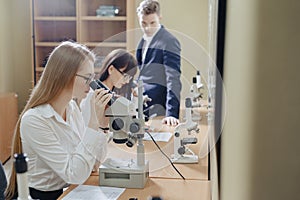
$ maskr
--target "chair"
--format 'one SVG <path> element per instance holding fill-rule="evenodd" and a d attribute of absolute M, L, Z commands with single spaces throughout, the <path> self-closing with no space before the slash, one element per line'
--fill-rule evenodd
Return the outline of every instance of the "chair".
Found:
<path fill-rule="evenodd" d="M 2 162 L 0 162 L 0 200 L 4 200 L 5 199 L 4 197 L 4 193 L 7 186 L 7 181 L 4 169 L 2 165 Z"/>

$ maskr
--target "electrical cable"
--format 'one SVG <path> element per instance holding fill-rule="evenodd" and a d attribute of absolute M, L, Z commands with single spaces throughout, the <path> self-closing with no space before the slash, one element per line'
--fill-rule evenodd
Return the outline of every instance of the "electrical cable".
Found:
<path fill-rule="evenodd" d="M 185 180 L 185 178 L 179 171 L 172 162 L 169 157 L 165 154 L 157 143 L 152 136 L 146 129 L 145 131 L 150 137 L 154 143 L 160 151 L 168 160 L 175 171 L 180 175 L 183 180 Z"/>

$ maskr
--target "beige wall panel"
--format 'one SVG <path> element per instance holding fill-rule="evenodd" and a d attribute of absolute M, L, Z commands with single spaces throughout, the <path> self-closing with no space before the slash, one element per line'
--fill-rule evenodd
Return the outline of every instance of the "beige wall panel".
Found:
<path fill-rule="evenodd" d="M 227 98 L 227 116 L 225 120 L 225 127 L 222 137 L 222 165 L 221 200 L 269 200 L 295 199 L 299 198 L 300 163 L 299 144 L 300 137 L 299 130 L 300 109 L 299 76 L 300 71 L 299 52 L 299 39 L 300 32 L 298 19 L 300 18 L 298 1 L 261 1 L 257 0 L 244 2 L 235 0 L 228 1 L 227 10 L 226 45 L 225 52 L 225 83 Z"/>
<path fill-rule="evenodd" d="M 13 84 L 13 66 L 12 47 L 13 49 L 12 42 L 12 21 L 10 11 L 11 13 L 11 1 L 7 1 L 1 0 L 0 3 L 0 27 L 1 25 L 0 32 L 0 85 L 0 92 L 14 91 Z"/>
<path fill-rule="evenodd" d="M 31 25 L 30 0 L 11 0 L 14 11 L 12 15 L 12 34 L 13 42 L 12 40 L 13 49 L 12 49 L 14 81 L 13 83 L 14 90 L 18 95 L 19 110 L 24 108 L 29 96 L 32 85 L 32 54 L 31 50 L 32 46 L 31 29 Z"/>
<path fill-rule="evenodd" d="M 18 98 L 19 110 L 22 109 L 27 99 L 32 85 L 31 82 L 32 78 L 31 76 L 32 72 L 31 63 L 31 45 L 30 22 L 30 0 L 10 0 L 8 1 L 4 0 L 0 0 L 0 26 L 1 24 L 0 34 L 0 92 L 15 92 L 18 94 Z"/>

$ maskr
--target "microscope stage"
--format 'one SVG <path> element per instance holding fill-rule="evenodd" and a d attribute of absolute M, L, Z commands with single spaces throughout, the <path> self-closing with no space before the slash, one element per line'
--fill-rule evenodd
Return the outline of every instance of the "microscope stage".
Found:
<path fill-rule="evenodd" d="M 179 156 L 175 158 L 176 157 L 172 158 L 171 157 L 171 161 L 174 163 L 198 163 L 198 156 L 196 155 L 181 155 L 183 156 Z"/>

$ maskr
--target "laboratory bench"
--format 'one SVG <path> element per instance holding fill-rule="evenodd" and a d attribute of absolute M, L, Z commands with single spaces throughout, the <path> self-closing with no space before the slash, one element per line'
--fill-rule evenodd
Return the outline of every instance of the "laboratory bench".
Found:
<path fill-rule="evenodd" d="M 152 141 L 144 141 L 145 151 L 145 159 L 149 161 L 149 178 L 144 188 L 142 189 L 133 189 L 127 188 L 118 199 L 125 200 L 130 198 L 147 199 L 148 196 L 161 196 L 165 200 L 199 199 L 206 200 L 210 199 L 211 192 L 210 187 L 209 173 L 208 136 L 208 128 L 206 114 L 206 108 L 204 107 L 200 109 L 202 119 L 198 122 L 198 126 L 201 132 L 193 135 L 199 140 L 196 144 L 189 145 L 189 147 L 195 154 L 199 156 L 199 162 L 191 164 L 174 164 L 176 167 L 185 178 L 185 181 L 181 177 L 172 167 L 167 158 L 165 158 Z M 109 158 L 136 159 L 136 145 L 130 148 L 123 144 L 121 145 L 110 142 L 108 146 Z M 147 122 L 147 125 L 151 127 L 153 132 L 161 132 L 162 135 L 166 132 L 174 133 L 174 127 L 161 124 L 161 117 L 156 117 L 156 118 Z M 157 142 L 160 147 L 169 158 L 174 151 L 174 136 L 172 136 L 168 142 Z M 98 172 L 94 172 L 83 185 L 99 185 L 99 176 Z M 74 189 L 77 185 L 71 185 L 63 194 L 60 199 Z"/>

